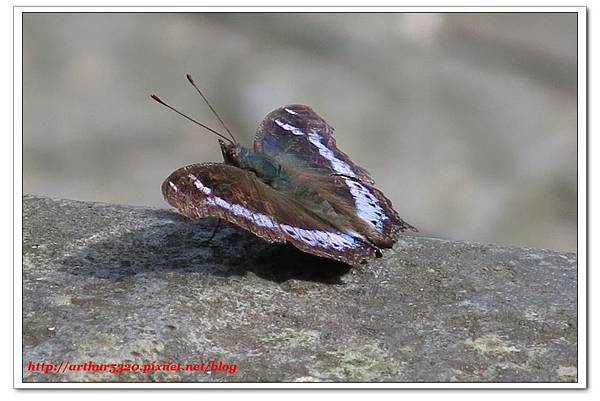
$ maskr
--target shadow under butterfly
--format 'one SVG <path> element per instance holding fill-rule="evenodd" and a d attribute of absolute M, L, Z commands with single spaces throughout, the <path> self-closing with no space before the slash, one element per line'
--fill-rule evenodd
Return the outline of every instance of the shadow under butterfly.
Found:
<path fill-rule="evenodd" d="M 187 78 L 208 105 L 232 139 L 178 111 L 153 94 L 153 99 L 218 136 L 225 163 L 207 163 L 193 164 L 176 170 L 162 183 L 162 192 L 166 201 L 184 215 L 193 220 L 209 217 L 217 217 L 235 224 L 272 243 L 290 243 L 303 252 L 339 261 L 354 266 L 381 255 L 380 248 L 391 248 L 403 231 L 417 229 L 401 219 L 384 194 L 373 186 L 374 181 L 366 170 L 353 163 L 348 156 L 337 148 L 332 128 L 307 105 L 289 105 L 281 107 L 269 113 L 258 127 L 253 150 L 241 146 L 188 74 Z"/>

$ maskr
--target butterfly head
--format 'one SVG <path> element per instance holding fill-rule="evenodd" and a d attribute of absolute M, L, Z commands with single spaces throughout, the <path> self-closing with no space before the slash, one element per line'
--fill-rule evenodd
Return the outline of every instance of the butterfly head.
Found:
<path fill-rule="evenodd" d="M 219 143 L 225 163 L 233 166 L 240 167 L 240 156 L 242 152 L 242 148 L 239 144 L 235 143 L 229 143 L 219 139 Z"/>

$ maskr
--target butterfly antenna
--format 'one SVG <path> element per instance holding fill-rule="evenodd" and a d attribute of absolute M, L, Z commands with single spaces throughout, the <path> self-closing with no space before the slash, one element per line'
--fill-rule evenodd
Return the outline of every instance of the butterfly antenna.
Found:
<path fill-rule="evenodd" d="M 195 83 L 191 75 L 186 73 L 186 77 L 191 84 L 196 90 L 200 95 L 221 124 L 231 137 L 235 143 L 237 141 L 233 135 L 219 115 L 216 111 L 212 106 L 206 97 L 198 87 Z"/>
<path fill-rule="evenodd" d="M 185 118 L 200 126 L 233 144 L 236 142 L 233 142 L 228 138 L 215 130 L 199 122 L 183 113 L 166 103 L 162 100 L 155 94 L 151 94 L 150 97 L 162 105 L 174 111 Z"/>

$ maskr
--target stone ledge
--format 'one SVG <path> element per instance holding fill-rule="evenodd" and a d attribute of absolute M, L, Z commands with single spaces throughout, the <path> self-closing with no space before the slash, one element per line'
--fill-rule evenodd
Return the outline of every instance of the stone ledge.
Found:
<path fill-rule="evenodd" d="M 170 210 L 123 206 L 23 196 L 23 379 L 29 382 L 95 381 L 244 382 L 371 381 L 411 382 L 577 382 L 577 254 L 407 236 L 363 269 L 351 269 L 341 264 L 306 255 L 289 246 L 270 245 L 232 225 L 224 223 L 211 243 L 203 243 L 215 223 L 210 218 L 194 225 Z M 80 371 L 48 375 L 27 370 L 27 361 L 35 362 L 156 363 L 195 363 L 212 360 L 236 365 L 236 372 L 214 371 L 208 373 L 187 371 L 125 372 L 120 374 Z"/>

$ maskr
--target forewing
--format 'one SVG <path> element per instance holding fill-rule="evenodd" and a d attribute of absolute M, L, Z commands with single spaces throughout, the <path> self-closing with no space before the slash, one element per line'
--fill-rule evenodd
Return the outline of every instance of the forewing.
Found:
<path fill-rule="evenodd" d="M 356 178 L 365 183 L 372 184 L 373 180 L 367 171 L 353 163 L 347 155 L 336 147 L 336 143 L 333 137 L 333 128 L 307 105 L 288 105 L 277 109 L 267 115 L 258 128 L 254 145 L 255 151 L 267 154 L 288 169 L 294 169 L 308 174 L 321 175 L 341 174 L 347 176 Z"/>
<path fill-rule="evenodd" d="M 352 162 L 348 156 L 336 147 L 336 142 L 332 135 L 333 129 L 308 106 L 298 105 L 288 105 L 271 112 L 263 121 L 259 127 L 254 145 L 256 151 L 266 154 L 276 160 L 288 170 L 297 182 L 313 189 L 335 209 L 335 215 L 329 216 L 333 223 L 339 222 L 343 227 L 350 228 L 364 236 L 377 246 L 388 248 L 397 240 L 399 233 L 408 229 L 417 230 L 399 218 L 391 203 L 383 194 L 373 186 L 373 181 L 368 172 Z"/>
<path fill-rule="evenodd" d="M 164 181 L 162 188 L 165 199 L 182 214 L 195 220 L 205 217 L 219 217 L 237 225 L 268 241 L 275 242 L 289 242 L 303 251 L 316 255 L 331 258 L 352 265 L 358 265 L 362 260 L 375 256 L 379 250 L 368 243 L 362 235 L 350 230 L 337 227 L 286 195 L 275 190 L 258 180 L 253 173 L 229 165 L 214 163 L 193 164 L 177 170 Z"/>

